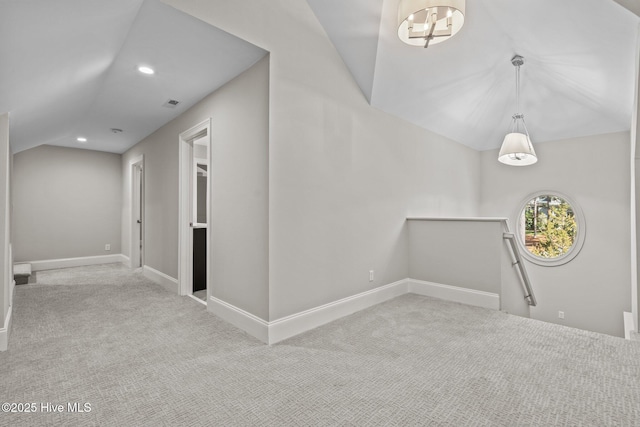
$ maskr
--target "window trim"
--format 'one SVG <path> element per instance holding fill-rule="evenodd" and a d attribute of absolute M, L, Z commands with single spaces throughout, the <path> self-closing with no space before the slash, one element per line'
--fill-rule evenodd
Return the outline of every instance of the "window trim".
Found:
<path fill-rule="evenodd" d="M 551 267 L 563 265 L 574 259 L 579 253 L 583 247 L 587 228 L 586 221 L 582 210 L 579 204 L 572 198 L 561 192 L 554 190 L 544 190 L 531 193 L 519 203 L 514 218 L 516 240 L 522 252 L 523 257 L 534 264 L 547 267 Z M 577 224 L 577 234 L 571 248 L 563 255 L 553 258 L 544 258 L 536 256 L 527 249 L 524 240 L 523 234 L 521 231 L 523 226 L 522 222 L 523 212 L 528 202 L 538 196 L 552 196 L 560 198 L 569 203 L 572 207 Z"/>

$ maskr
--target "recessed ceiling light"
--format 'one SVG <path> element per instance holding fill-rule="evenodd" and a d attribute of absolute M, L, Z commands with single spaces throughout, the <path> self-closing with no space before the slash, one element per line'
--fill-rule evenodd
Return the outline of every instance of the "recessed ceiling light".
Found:
<path fill-rule="evenodd" d="M 152 75 L 156 72 L 153 69 L 147 66 L 139 66 L 138 69 L 138 71 L 144 74 L 151 75 Z"/>
<path fill-rule="evenodd" d="M 87 138 L 83 137 L 79 137 L 78 136 L 77 141 L 81 143 L 85 143 L 87 142 Z"/>

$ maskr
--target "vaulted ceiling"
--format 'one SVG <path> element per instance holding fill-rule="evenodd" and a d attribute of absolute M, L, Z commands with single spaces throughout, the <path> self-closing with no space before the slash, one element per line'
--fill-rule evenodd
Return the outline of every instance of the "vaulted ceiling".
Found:
<path fill-rule="evenodd" d="M 398 0 L 307 0 L 371 105 L 481 151 L 498 147 L 515 111 L 515 73 L 509 59 L 516 53 L 526 57 L 522 72 L 522 107 L 534 143 L 577 136 L 629 130 L 634 93 L 639 17 L 619 4 L 639 13 L 638 0 L 467 0 L 464 29 L 449 41 L 424 48 L 405 46 L 396 36 Z M 0 111 L 11 112 L 11 139 L 14 152 L 44 144 L 66 146 L 121 153 L 259 60 L 266 51 L 155 0 L 31 0 L 0 2 Z M 138 73 L 138 65 L 151 65 L 157 72 L 152 77 Z M 181 102 L 174 109 L 164 105 L 170 98 Z M 88 138 L 86 145 L 76 142 L 79 135 Z M 112 133 L 111 128 L 122 129 L 122 133 Z"/>
<path fill-rule="evenodd" d="M 27 0 L 0 2 L 0 109 L 11 114 L 11 141 L 14 152 L 45 144 L 82 148 L 121 153 L 257 62 L 267 52 L 255 46 L 155 0 Z M 144 75 L 136 71 L 139 65 L 152 66 L 156 72 L 153 76 Z M 171 109 L 165 105 L 170 98 L 180 103 Z M 79 144 L 76 139 L 81 136 L 87 138 L 86 144 Z M 122 133 L 113 133 L 111 128 L 122 129 Z"/>
<path fill-rule="evenodd" d="M 525 56 L 525 63 L 521 69 L 521 104 L 533 143 L 630 129 L 634 95 L 639 17 L 619 4 L 625 4 L 632 10 L 637 0 L 532 0 L 467 0 L 465 22 L 460 32 L 448 41 L 425 48 L 404 45 L 397 36 L 397 14 L 399 0 L 307 0 L 371 105 L 478 150 L 499 148 L 515 110 L 515 70 L 510 61 L 514 54 Z"/>

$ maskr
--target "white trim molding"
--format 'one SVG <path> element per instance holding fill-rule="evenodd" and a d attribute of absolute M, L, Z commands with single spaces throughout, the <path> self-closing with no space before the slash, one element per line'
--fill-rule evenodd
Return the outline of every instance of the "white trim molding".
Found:
<path fill-rule="evenodd" d="M 448 221 L 471 222 L 504 222 L 508 220 L 506 217 L 407 217 L 406 220 L 417 221 Z"/>
<path fill-rule="evenodd" d="M 130 190 L 129 223 L 129 253 L 131 257 L 128 262 L 128 266 L 137 268 L 144 265 L 144 229 L 145 225 L 144 210 L 144 155 L 142 154 L 129 160 Z M 140 226 L 140 233 L 134 231 L 138 224 L 138 219 L 141 221 Z M 138 168 L 140 172 L 139 176 L 135 175 Z M 142 247 L 139 243 L 142 242 Z"/>
<path fill-rule="evenodd" d="M 408 286 L 408 292 L 420 295 L 428 296 L 450 301 L 486 308 L 494 310 L 499 310 L 500 306 L 500 298 L 498 294 L 494 293 L 453 286 L 413 279 L 407 279 L 409 283 Z"/>
<path fill-rule="evenodd" d="M 192 295 L 193 270 L 192 266 L 193 246 L 192 240 L 193 234 L 191 221 L 192 222 L 191 184 L 192 178 L 191 171 L 193 155 L 193 141 L 203 137 L 208 137 L 208 148 L 207 162 L 212 166 L 212 119 L 208 118 L 198 124 L 179 134 L 179 182 L 178 193 L 179 215 L 178 221 L 179 233 L 178 259 L 179 295 Z M 211 168 L 207 175 L 207 223 L 206 242 L 207 252 L 210 253 L 212 227 L 210 203 L 211 197 Z M 206 257 L 206 283 L 210 283 L 211 275 L 210 257 Z"/>
<path fill-rule="evenodd" d="M 115 263 L 123 263 L 124 259 L 122 254 L 111 254 L 113 255 L 93 256 L 72 258 L 45 260 L 23 262 L 31 264 L 32 271 L 36 271 L 65 268 Z"/>
<path fill-rule="evenodd" d="M 499 310 L 499 295 L 492 293 L 411 279 L 403 279 L 396 282 L 348 297 L 285 317 L 271 321 L 267 321 L 210 295 L 208 307 L 211 312 L 224 320 L 241 329 L 263 342 L 269 344 L 274 344 L 289 338 L 362 310 L 408 293 L 412 293 L 495 310 Z"/>
<path fill-rule="evenodd" d="M 8 341 L 11 328 L 12 314 L 12 306 L 9 306 L 6 318 L 4 320 L 4 327 L 0 328 L 0 351 L 6 351 L 8 348 Z"/>
<path fill-rule="evenodd" d="M 233 305 L 212 296 L 210 296 L 207 306 L 209 311 L 229 323 L 235 326 L 261 341 L 270 345 L 269 338 L 269 322 L 266 321 L 252 314 Z"/>
<path fill-rule="evenodd" d="M 269 322 L 217 298 L 210 296 L 208 306 L 210 311 L 224 320 L 241 329 L 263 342 L 269 344 L 273 344 L 367 308 L 407 293 L 407 280 L 403 280 L 329 303 Z"/>
<path fill-rule="evenodd" d="M 131 262 L 129 257 L 123 254 L 120 254 L 120 262 L 124 265 L 129 268 L 131 268 Z"/>
<path fill-rule="evenodd" d="M 273 344 L 331 322 L 354 313 L 381 303 L 407 293 L 407 278 L 399 281 L 348 297 L 285 317 L 269 322 L 269 344 Z"/>
<path fill-rule="evenodd" d="M 151 267 L 144 265 L 142 268 L 143 276 L 149 279 L 158 284 L 171 293 L 178 294 L 179 292 L 178 280 Z"/>
<path fill-rule="evenodd" d="M 631 340 L 631 336 L 635 331 L 635 324 L 633 314 L 630 312 L 623 312 L 624 332 L 624 338 L 628 340 Z"/>
<path fill-rule="evenodd" d="M 514 233 L 519 246 L 521 255 L 528 261 L 539 266 L 552 267 L 563 265 L 574 259 L 580 252 L 584 244 L 587 228 L 585 217 L 580 205 L 572 198 L 558 191 L 552 190 L 542 190 L 529 194 L 526 198 L 522 200 L 518 206 L 518 210 L 513 214 L 515 230 L 524 230 L 523 219 L 523 213 L 528 203 L 532 200 L 540 196 L 550 196 L 562 199 L 569 204 L 573 211 L 577 229 L 573 243 L 566 253 L 552 258 L 544 258 L 536 255 L 527 249 L 525 242 L 524 231 Z"/>

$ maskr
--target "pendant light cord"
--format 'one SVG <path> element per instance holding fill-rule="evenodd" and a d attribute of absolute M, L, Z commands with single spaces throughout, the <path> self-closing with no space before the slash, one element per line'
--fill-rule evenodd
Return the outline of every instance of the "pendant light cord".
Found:
<path fill-rule="evenodd" d="M 520 104 L 520 65 L 516 65 L 516 100 L 517 108 L 516 113 L 517 115 L 521 115 Z"/>
<path fill-rule="evenodd" d="M 528 132 L 526 128 L 526 124 L 524 122 L 524 115 L 521 111 L 520 98 L 520 68 L 524 62 L 524 58 L 519 55 L 516 55 L 511 59 L 512 65 L 517 69 L 515 70 L 516 74 L 515 82 L 516 88 L 516 111 L 512 118 L 510 132 L 520 133 L 520 127 L 524 127 L 524 131 L 528 136 Z"/>

